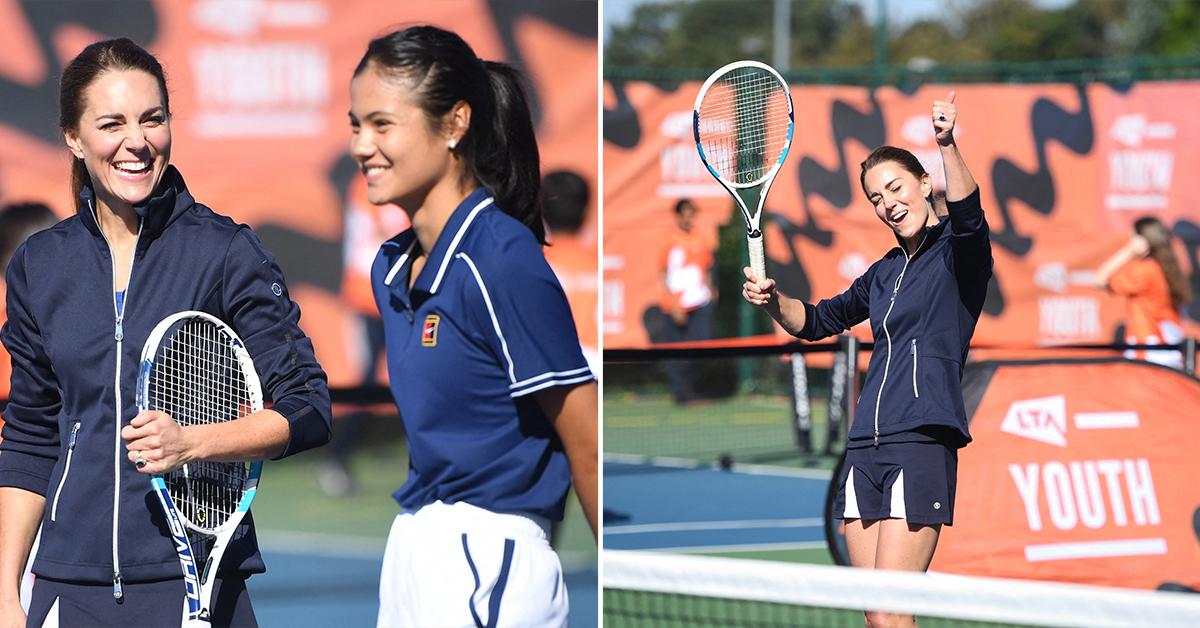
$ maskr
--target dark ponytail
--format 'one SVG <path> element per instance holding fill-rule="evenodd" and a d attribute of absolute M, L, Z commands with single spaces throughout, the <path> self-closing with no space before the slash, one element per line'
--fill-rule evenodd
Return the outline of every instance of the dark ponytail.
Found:
<path fill-rule="evenodd" d="M 467 43 L 454 33 L 431 26 L 416 26 L 397 31 L 371 41 L 354 72 L 355 77 L 372 65 L 384 73 L 411 82 L 417 101 L 435 128 L 457 102 L 466 102 L 471 108 L 470 126 L 454 150 L 465 163 L 464 175 L 492 192 L 500 208 L 529 228 L 540 243 L 545 244 L 545 229 L 542 218 L 540 160 L 535 134 L 521 75 L 516 69 L 502 63 L 480 60 Z"/>
<path fill-rule="evenodd" d="M 151 54 L 126 37 L 96 42 L 83 49 L 64 69 L 61 76 L 59 97 L 60 113 L 59 125 L 61 131 L 78 132 L 80 119 L 86 107 L 84 95 L 88 87 L 105 71 L 140 70 L 153 76 L 159 85 L 165 115 L 170 116 L 169 98 L 164 70 L 158 60 Z M 72 156 L 71 179 L 72 205 L 77 204 L 79 192 L 91 182 L 83 160 Z"/>

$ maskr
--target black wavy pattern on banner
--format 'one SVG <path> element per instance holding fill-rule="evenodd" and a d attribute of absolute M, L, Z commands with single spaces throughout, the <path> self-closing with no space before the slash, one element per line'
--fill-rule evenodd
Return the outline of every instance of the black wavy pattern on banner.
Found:
<path fill-rule="evenodd" d="M 616 102 L 616 107 L 612 109 L 605 108 L 602 113 L 603 137 L 604 141 L 626 149 L 634 148 L 641 140 L 640 114 L 631 104 L 626 94 L 624 81 L 610 81 L 609 85 L 615 94 Z"/>
<path fill-rule="evenodd" d="M 505 51 L 505 55 L 509 62 L 527 74 L 528 70 L 523 52 L 517 40 L 515 30 L 517 22 L 524 17 L 534 17 L 545 21 L 558 28 L 578 36 L 595 40 L 597 36 L 598 5 L 594 2 L 583 1 L 565 2 L 533 2 L 513 0 L 489 0 L 488 4 Z M 540 127 L 543 111 L 541 99 L 536 90 L 530 90 L 530 105 L 535 127 Z"/>
<path fill-rule="evenodd" d="M 17 5 L 36 41 L 38 52 L 45 63 L 47 70 L 40 82 L 32 86 L 19 83 L 0 77 L 0 125 L 10 126 L 43 140 L 60 144 L 62 140 L 55 115 L 47 112 L 58 112 L 58 79 L 62 71 L 59 55 L 52 42 L 54 34 L 64 26 L 75 25 L 94 31 L 106 37 L 127 37 L 144 46 L 151 46 L 159 33 L 159 18 L 150 0 L 91 0 L 87 2 L 50 2 L 43 0 L 23 0 Z M 18 25 L 9 27 L 24 28 Z"/>
<path fill-rule="evenodd" d="M 831 109 L 831 125 L 837 157 L 837 169 L 829 170 L 808 156 L 801 157 L 794 171 L 798 179 L 802 196 L 803 223 L 796 223 L 783 214 L 764 208 L 764 220 L 780 229 L 790 253 L 788 262 L 780 262 L 774 257 L 771 273 L 782 291 L 803 300 L 812 300 L 812 285 L 798 251 L 797 239 L 805 238 L 822 247 L 832 246 L 834 233 L 818 224 L 811 209 L 810 197 L 814 195 L 821 197 L 835 207 L 843 210 L 850 205 L 854 197 L 853 181 L 858 181 L 857 168 L 847 163 L 845 145 L 850 139 L 871 147 L 882 144 L 886 135 L 882 112 L 873 91 L 870 96 L 871 109 L 862 112 L 842 100 L 834 100 Z M 802 135 L 807 121 L 798 121 L 795 135 Z"/>
<path fill-rule="evenodd" d="M 1084 86 L 1080 85 L 1076 87 L 1080 105 L 1079 111 L 1072 113 L 1046 98 L 1040 98 L 1032 105 L 1031 124 L 1037 160 L 1037 171 L 1024 172 L 1015 163 L 1004 158 L 997 159 L 992 165 L 991 180 L 1001 221 L 990 220 L 992 242 L 1019 256 L 1025 256 L 1032 246 L 1033 238 L 1019 233 L 1013 222 L 1010 202 L 1014 199 L 1022 201 L 1035 211 L 1046 216 L 1053 212 L 1056 200 L 1056 191 L 1053 177 L 1047 164 L 1046 146 L 1052 139 L 1081 156 L 1091 151 L 1094 143 L 1094 128 L 1089 100 Z"/>

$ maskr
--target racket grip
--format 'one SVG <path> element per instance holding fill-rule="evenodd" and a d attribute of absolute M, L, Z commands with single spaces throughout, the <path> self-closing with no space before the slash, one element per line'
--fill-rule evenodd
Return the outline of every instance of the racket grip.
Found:
<path fill-rule="evenodd" d="M 750 264 L 752 270 L 757 280 L 761 280 L 767 278 L 765 266 L 765 256 L 763 242 L 763 235 L 761 231 L 757 231 L 747 235 Z"/>

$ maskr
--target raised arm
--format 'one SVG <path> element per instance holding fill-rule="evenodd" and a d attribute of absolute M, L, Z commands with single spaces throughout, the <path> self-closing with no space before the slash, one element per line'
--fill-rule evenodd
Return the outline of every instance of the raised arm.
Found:
<path fill-rule="evenodd" d="M 816 306 L 788 296 L 778 291 L 774 279 L 757 279 L 750 267 L 743 267 L 747 280 L 743 286 L 743 296 L 749 302 L 764 309 L 789 334 L 805 340 L 818 340 L 841 333 L 851 328 L 869 317 L 870 296 L 869 291 L 870 280 L 875 268 L 874 264 L 844 292 L 829 299 L 823 299 Z"/>
<path fill-rule="evenodd" d="M 951 90 L 945 100 L 935 101 L 933 107 L 933 124 L 935 128 L 935 137 L 938 144 L 944 167 L 946 183 L 946 199 L 948 203 L 963 200 L 977 189 L 977 185 L 959 151 L 953 135 L 958 113 L 955 104 L 956 92 Z"/>

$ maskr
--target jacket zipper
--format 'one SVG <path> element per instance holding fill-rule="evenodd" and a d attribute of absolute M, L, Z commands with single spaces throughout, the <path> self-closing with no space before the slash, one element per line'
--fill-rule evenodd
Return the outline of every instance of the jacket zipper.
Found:
<path fill-rule="evenodd" d="M 890 364 L 892 344 L 890 333 L 887 327 L 887 320 L 892 310 L 908 266 L 916 254 L 910 255 L 906 254 L 906 259 L 902 270 L 895 283 L 888 307 L 882 322 L 882 326 L 887 340 L 887 353 L 885 361 L 884 373 L 878 390 L 874 418 L 874 426 L 873 443 L 876 448 L 879 444 L 879 416 L 882 394 L 887 381 Z M 927 230 L 916 250 L 919 251 L 928 235 Z"/>
<path fill-rule="evenodd" d="M 121 440 L 120 433 L 122 425 L 121 376 L 124 313 L 128 306 L 133 267 L 136 256 L 137 246 L 140 239 L 143 224 L 140 219 L 132 257 L 129 275 L 121 305 L 117 303 L 115 282 L 117 262 L 111 244 L 101 228 L 100 232 L 108 247 L 112 264 L 113 280 L 112 290 L 115 319 L 114 337 L 116 344 L 116 369 L 114 379 L 115 411 L 114 458 L 114 480 L 112 534 L 113 581 L 113 598 L 119 601 L 123 599 L 123 589 L 119 558 L 119 521 L 121 454 Z M 88 202 L 99 229 L 100 221 L 90 198 Z"/>
<path fill-rule="evenodd" d="M 68 476 L 70 471 L 73 454 L 77 440 L 77 435 L 81 426 L 81 421 L 76 421 L 73 425 L 69 439 L 67 456 L 64 471 L 57 488 L 51 511 L 51 521 L 55 522 L 57 518 L 57 510 L 60 498 Z"/>
<path fill-rule="evenodd" d="M 913 376 L 912 378 L 914 397 L 919 398 L 919 392 L 917 382 L 917 339 L 913 337 L 911 345 L 912 361 L 913 365 L 912 372 Z"/>

